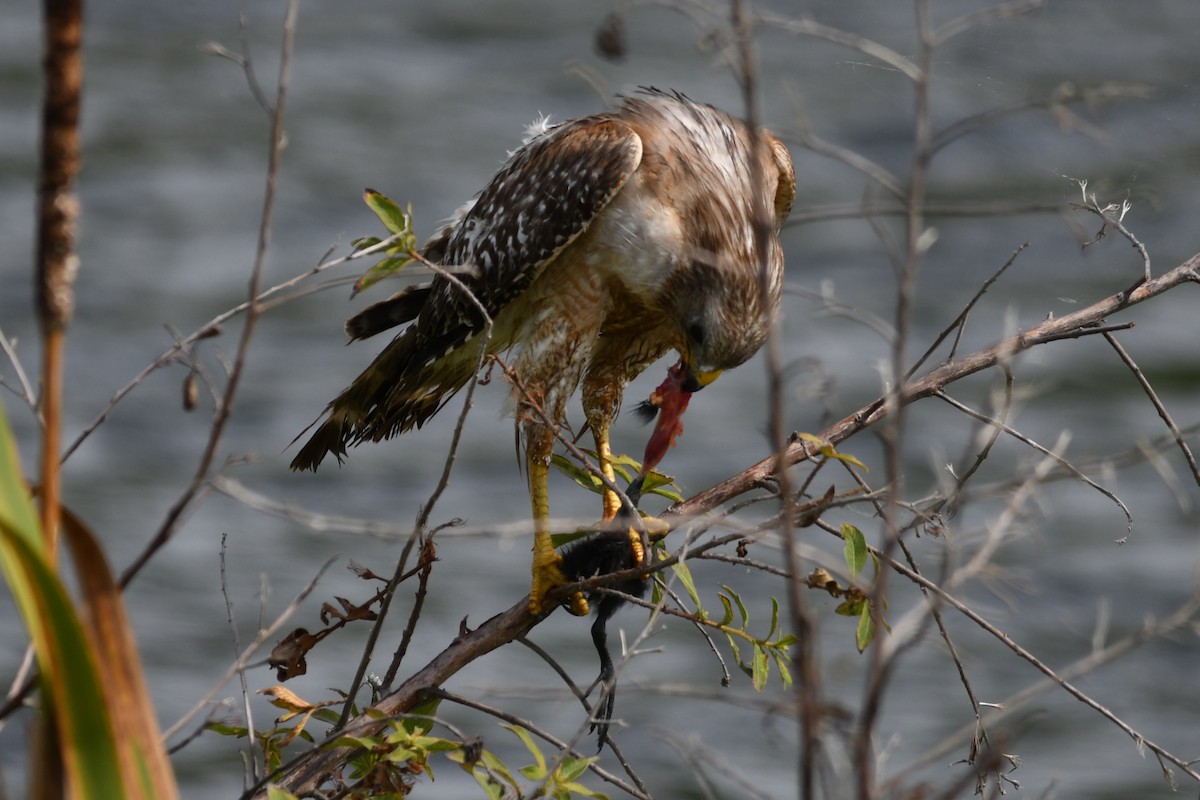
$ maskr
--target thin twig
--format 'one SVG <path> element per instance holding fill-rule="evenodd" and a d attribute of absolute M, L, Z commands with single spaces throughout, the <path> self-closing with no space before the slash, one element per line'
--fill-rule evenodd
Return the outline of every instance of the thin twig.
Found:
<path fill-rule="evenodd" d="M 412 548 L 417 544 L 425 546 L 425 532 L 432 511 L 448 484 L 467 417 L 473 405 L 474 392 L 478 384 L 480 373 L 486 361 L 493 328 L 492 317 L 475 294 L 454 271 L 432 263 L 416 252 L 413 257 L 435 272 L 463 294 L 466 299 L 474 305 L 484 320 L 484 329 L 479 335 L 479 353 L 475 370 L 466 387 L 463 404 L 457 419 L 439 480 L 429 498 L 420 508 L 411 535 L 406 542 L 371 629 L 353 681 L 336 728 L 345 726 L 352 712 L 354 699 L 362 685 L 376 643 L 381 632 Z M 402 651 L 397 651 L 388 669 L 384 687 L 388 689 L 399 668 Z M 409 624 L 415 626 L 415 618 Z"/>
<path fill-rule="evenodd" d="M 232 602 L 226 578 L 226 558 L 228 534 L 222 534 L 219 554 L 220 578 L 221 589 L 225 602 L 228 623 L 234 648 L 235 658 L 241 656 L 242 650 Z M 237 671 L 242 695 L 244 719 L 247 731 L 254 731 L 250 694 L 244 668 Z M 257 781 L 259 777 L 257 760 L 254 753 L 255 738 L 248 735 L 246 759 L 251 771 L 251 781 Z"/>
<path fill-rule="evenodd" d="M 799 18 L 785 17 L 769 13 L 760 13 L 757 18 L 763 23 L 792 34 L 817 38 L 847 47 L 877 60 L 901 73 L 914 83 L 922 80 L 922 71 L 918 65 L 898 52 L 868 38 L 820 23 L 810 18 Z"/>
<path fill-rule="evenodd" d="M 929 358 L 953 331 L 955 337 L 947 359 L 952 359 L 956 356 L 958 347 L 969 315 L 977 303 L 1015 261 L 1022 251 L 1028 248 L 1028 243 L 1022 243 L 1010 256 L 979 288 L 956 318 L 936 337 L 934 341 L 924 353 L 905 374 L 905 379 L 909 380 Z"/>
<path fill-rule="evenodd" d="M 900 400 L 904 406 L 935 394 L 946 386 L 1032 348 L 1071 335 L 1081 335 L 1108 317 L 1166 292 L 1183 283 L 1200 283 L 1200 252 L 1167 272 L 1141 284 L 1132 290 L 1114 294 L 1068 315 L 1052 318 L 1000 341 L 991 346 L 941 365 L 907 384 Z M 659 516 L 668 522 L 678 516 L 690 517 L 705 513 L 731 499 L 761 486 L 774 472 L 778 455 L 772 455 L 671 507 Z M 818 437 L 835 445 L 888 417 L 890 412 L 882 397 L 865 405 L 821 431 Z M 787 464 L 792 465 L 810 459 L 816 451 L 803 440 L 795 440 L 785 449 L 784 456 Z"/>
<path fill-rule="evenodd" d="M 1191 778 L 1200 782 L 1200 774 L 1191 762 L 1175 756 L 1143 735 L 1107 708 L 1077 688 L 1070 681 L 1120 657 L 1140 645 L 1195 623 L 1200 607 L 1200 598 L 1192 597 L 1174 613 L 1159 623 L 1149 622 L 1138 632 L 1102 650 L 1094 652 L 1059 670 L 1053 670 L 969 607 L 936 585 L 899 564 L 888 565 L 935 593 L 941 602 L 954 608 L 1023 660 L 1043 674 L 1047 679 L 1000 703 L 990 704 L 995 711 L 987 716 L 992 725 L 1021 707 L 1035 696 L 1053 688 L 1060 688 L 1113 723 L 1134 741 L 1139 749 L 1147 748 L 1159 757 L 1177 766 Z M 917 761 L 889 780 L 888 786 L 897 786 L 924 767 L 943 760 L 947 753 L 960 746 L 964 738 L 972 735 L 974 723 L 948 736 L 942 743 L 927 749 Z"/>
<path fill-rule="evenodd" d="M 158 531 L 136 559 L 121 575 L 120 586 L 124 589 L 174 533 L 180 520 L 200 493 L 206 482 L 233 408 L 234 401 L 245 366 L 250 345 L 261 310 L 257 301 L 269 243 L 275 206 L 276 185 L 284 146 L 283 121 L 290 75 L 298 1 L 289 0 L 284 20 L 276 101 L 271 123 L 270 145 L 265 190 L 255 258 L 249 284 L 249 302 L 235 359 L 224 394 L 219 404 L 206 446 L 191 482 L 169 510 Z"/>
<path fill-rule="evenodd" d="M 571 748 L 568 743 L 563 741 L 529 721 L 475 700 L 439 688 L 432 691 L 431 695 L 484 713 L 513 725 L 517 725 L 544 740 L 556 748 L 575 758 L 584 758 L 583 754 Z M 639 800 L 653 800 L 649 794 L 624 781 L 617 776 L 598 766 L 593 762 L 587 767 L 593 774 Z"/>
<path fill-rule="evenodd" d="M 276 619 L 269 627 L 263 629 L 198 702 L 163 733 L 162 739 L 167 742 L 182 729 L 219 693 L 227 682 L 244 669 L 258 649 L 275 635 L 294 613 L 313 590 L 325 571 L 337 560 L 336 557 L 328 560 L 321 566 L 314 577 Z"/>
<path fill-rule="evenodd" d="M 36 394 L 15 351 L 16 341 L 5 336 L 2 329 L 0 329 L 0 347 L 13 367 L 20 387 L 20 391 L 9 386 L 7 382 L 0 380 L 0 386 L 7 388 L 16 396 L 22 399 L 34 413 L 36 419 L 41 423 L 42 419 Z"/>
<path fill-rule="evenodd" d="M 1026 15 L 1043 6 L 1047 0 L 1010 0 L 1010 1 L 986 7 L 955 18 L 937 28 L 933 36 L 934 47 L 939 47 L 954 37 L 974 29 L 988 26 L 995 22 Z"/>
<path fill-rule="evenodd" d="M 1188 444 L 1184 440 L 1181 432 L 1159 397 L 1140 368 L 1121 344 L 1110 333 L 1105 332 L 1104 337 L 1131 371 L 1147 395 L 1186 459 L 1195 481 L 1200 485 L 1200 467 Z"/>
<path fill-rule="evenodd" d="M 1104 495 L 1121 509 L 1127 520 L 1126 536 L 1118 540 L 1121 544 L 1126 541 L 1133 528 L 1133 517 L 1128 507 L 1115 493 L 1101 486 L 1064 458 L 1053 453 L 1047 448 L 999 420 L 976 411 L 952 398 L 943 391 L 938 391 L 933 395 L 975 419 L 993 426 L 1044 455 L 1053 457 L 1061 467 L 1087 485 Z"/>
<path fill-rule="evenodd" d="M 276 297 L 302 282 L 330 269 L 382 252 L 397 242 L 404 234 L 396 234 L 376 244 L 337 258 L 324 261 L 311 268 L 265 290 L 257 295 L 222 312 L 201 325 L 153 360 L 122 387 L 116 391 L 102 410 L 80 433 L 63 453 L 61 461 L 65 462 L 99 426 L 105 422 L 112 411 L 130 392 L 144 382 L 148 376 L 162 367 L 174 362 L 181 350 L 197 341 L 219 335 L 223 324 L 254 307 L 262 314 L 279 303 L 296 297 L 287 295 L 283 300 Z M 305 292 L 318 291 L 331 287 L 334 283 L 328 283 Z M 272 304 L 267 301 L 276 298 Z"/>
<path fill-rule="evenodd" d="M 903 399 L 908 378 L 905 369 L 907 347 L 911 332 L 917 277 L 927 251 L 935 239 L 923 216 L 929 170 L 933 156 L 932 143 L 931 73 L 936 43 L 929 0 L 914 0 L 918 45 L 915 74 L 910 75 L 914 94 L 912 158 L 905 204 L 908 210 L 905 220 L 905 256 L 897 279 L 895 337 L 892 346 L 889 388 L 884 397 L 884 405 L 890 412 L 881 433 L 884 446 L 885 479 L 889 490 L 884 503 L 884 538 L 882 552 L 889 561 L 900 540 L 899 512 L 904 476 L 901 460 L 901 448 L 905 432 L 906 405 Z M 853 742 L 853 762 L 860 800 L 873 799 L 875 762 L 872 751 L 875 724 L 882 706 L 886 684 L 898 654 L 895 648 L 885 648 L 878 639 L 871 649 L 862 705 Z M 883 609 L 889 572 L 885 570 L 877 575 L 869 590 L 868 609 L 874 631 L 884 630 Z"/>

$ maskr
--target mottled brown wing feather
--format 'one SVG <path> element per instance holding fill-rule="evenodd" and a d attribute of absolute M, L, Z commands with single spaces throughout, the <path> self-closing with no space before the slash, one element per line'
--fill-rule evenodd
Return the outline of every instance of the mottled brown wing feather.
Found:
<path fill-rule="evenodd" d="M 492 319 L 528 286 L 546 265 L 581 234 L 614 197 L 641 161 L 641 140 L 626 124 L 610 119 L 593 117 L 562 124 L 518 151 L 486 187 L 452 233 L 445 247 L 442 264 L 470 266 L 475 274 L 463 280 Z M 421 311 L 417 327 L 431 343 L 456 347 L 484 328 L 484 322 L 475 303 L 448 279 L 435 279 L 430 298 Z M 445 352 L 427 352 L 425 357 L 440 358 Z"/>
<path fill-rule="evenodd" d="M 493 319 L 516 298 L 559 253 L 581 235 L 620 190 L 641 161 L 641 140 L 627 125 L 602 115 L 562 124 L 521 148 L 488 184 L 445 241 L 441 264 L 472 267 L 461 279 L 479 303 L 467 298 L 461 287 L 441 275 L 434 280 L 412 326 L 399 334 L 358 378 L 327 406 L 328 415 L 294 459 L 292 469 L 315 469 L 329 452 L 340 460 L 350 445 L 392 437 L 426 422 L 471 378 L 476 362 L 455 353 L 486 327 L 478 305 Z M 401 302 L 401 316 L 414 310 Z"/>
<path fill-rule="evenodd" d="M 352 341 L 368 338 L 384 331 L 415 319 L 428 299 L 432 287 L 427 284 L 410 286 L 386 299 L 367 307 L 347 320 L 344 328 Z"/>

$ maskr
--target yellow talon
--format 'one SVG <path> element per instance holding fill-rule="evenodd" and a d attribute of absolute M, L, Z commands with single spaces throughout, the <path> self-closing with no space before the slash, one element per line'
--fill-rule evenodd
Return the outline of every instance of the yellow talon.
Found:
<path fill-rule="evenodd" d="M 655 542 L 665 537 L 670 531 L 669 523 L 654 517 L 646 516 L 642 520 L 649 542 Z M 636 566 L 644 566 L 648 563 L 646 553 L 644 548 L 641 534 L 636 527 L 630 526 L 627 533 Z"/>
<path fill-rule="evenodd" d="M 530 614 L 538 616 L 551 610 L 543 607 L 546 593 L 552 589 L 569 583 L 561 569 L 562 557 L 554 548 L 549 528 L 548 467 L 548 458 L 542 459 L 531 455 L 528 462 L 531 497 L 535 529 L 535 537 L 532 567 L 532 584 L 529 603 Z M 589 612 L 589 605 L 582 591 L 576 591 L 570 597 L 568 607 L 572 614 L 585 617 Z"/>
<path fill-rule="evenodd" d="M 538 533 L 535 543 L 535 551 L 532 569 L 532 585 L 529 603 L 530 614 L 537 616 L 548 610 L 543 608 L 543 601 L 547 592 L 556 587 L 569 584 L 561 569 L 562 558 L 554 549 L 547 532 L 544 538 Z M 586 616 L 589 612 L 589 605 L 582 591 L 576 591 L 570 596 L 568 608 L 571 613 L 578 616 Z"/>

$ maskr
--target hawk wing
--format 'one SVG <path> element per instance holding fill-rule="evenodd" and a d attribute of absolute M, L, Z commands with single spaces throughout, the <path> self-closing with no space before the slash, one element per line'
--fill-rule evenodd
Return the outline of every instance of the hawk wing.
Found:
<path fill-rule="evenodd" d="M 349 322 L 347 329 L 368 335 L 415 318 L 415 322 L 397 336 L 359 377 L 327 406 L 328 416 L 292 461 L 292 469 L 315 469 L 328 452 L 341 459 L 349 445 L 388 438 L 425 423 L 474 373 L 478 354 L 462 348 L 487 327 L 481 309 L 493 320 L 584 232 L 621 189 L 641 162 L 642 141 L 628 125 L 603 115 L 561 124 L 529 142 L 514 154 L 460 218 L 427 244 L 423 251 L 442 265 L 467 267 L 457 282 L 441 274 L 419 292 L 403 292 L 364 311 Z M 498 350 L 509 342 L 493 342 L 490 349 Z"/>

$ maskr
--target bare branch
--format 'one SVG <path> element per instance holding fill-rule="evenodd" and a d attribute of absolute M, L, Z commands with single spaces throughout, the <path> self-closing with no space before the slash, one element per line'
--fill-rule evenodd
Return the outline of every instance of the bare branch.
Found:
<path fill-rule="evenodd" d="M 221 690 L 227 682 L 242 671 L 250 662 L 251 658 L 261 646 L 273 638 L 304 601 L 316 586 L 324 572 L 335 562 L 337 558 L 331 558 L 322 565 L 314 577 L 268 628 L 263 629 L 223 674 L 206 694 L 188 711 L 163 733 L 163 740 L 168 741 L 187 725 L 200 711 L 204 709 Z"/>
<path fill-rule="evenodd" d="M 1153 404 L 1160 417 L 1167 426 L 1173 438 L 1185 457 L 1196 483 L 1200 486 L 1200 469 L 1195 456 L 1188 445 L 1184 440 L 1180 430 L 1144 374 L 1133 359 L 1120 343 L 1110 333 L 1105 332 L 1104 337 L 1118 354 L 1121 359 L 1129 368 Z"/>
<path fill-rule="evenodd" d="M 275 206 L 276 185 L 284 144 L 283 120 L 290 75 L 298 2 L 289 0 L 284 23 L 276 102 L 271 120 L 271 131 L 266 183 L 255 258 L 251 273 L 249 292 L 250 300 L 234 363 L 203 453 L 191 482 L 177 501 L 173 504 L 158 531 L 142 552 L 122 574 L 119 584 L 125 588 L 149 560 L 171 537 L 184 513 L 200 493 L 207 480 L 227 423 L 230 417 L 256 324 L 261 312 L 257 299 L 269 244 Z"/>
<path fill-rule="evenodd" d="M 1183 283 L 1200 283 L 1200 252 L 1162 275 L 1145 282 L 1130 291 L 1119 292 L 1069 315 L 1050 319 L 984 349 L 941 365 L 918 379 L 907 384 L 900 399 L 904 405 L 933 395 L 955 381 L 995 365 L 1000 361 L 1037 346 L 1070 335 L 1076 335 L 1110 316 L 1163 293 Z M 703 513 L 762 484 L 773 472 L 776 456 L 772 455 L 716 485 L 672 506 L 662 516 L 668 519 L 677 515 L 692 516 Z M 885 418 L 888 412 L 882 397 L 860 408 L 822 431 L 820 438 L 836 444 Z M 789 466 L 810 459 L 815 452 L 811 445 L 796 438 L 783 453 Z"/>

